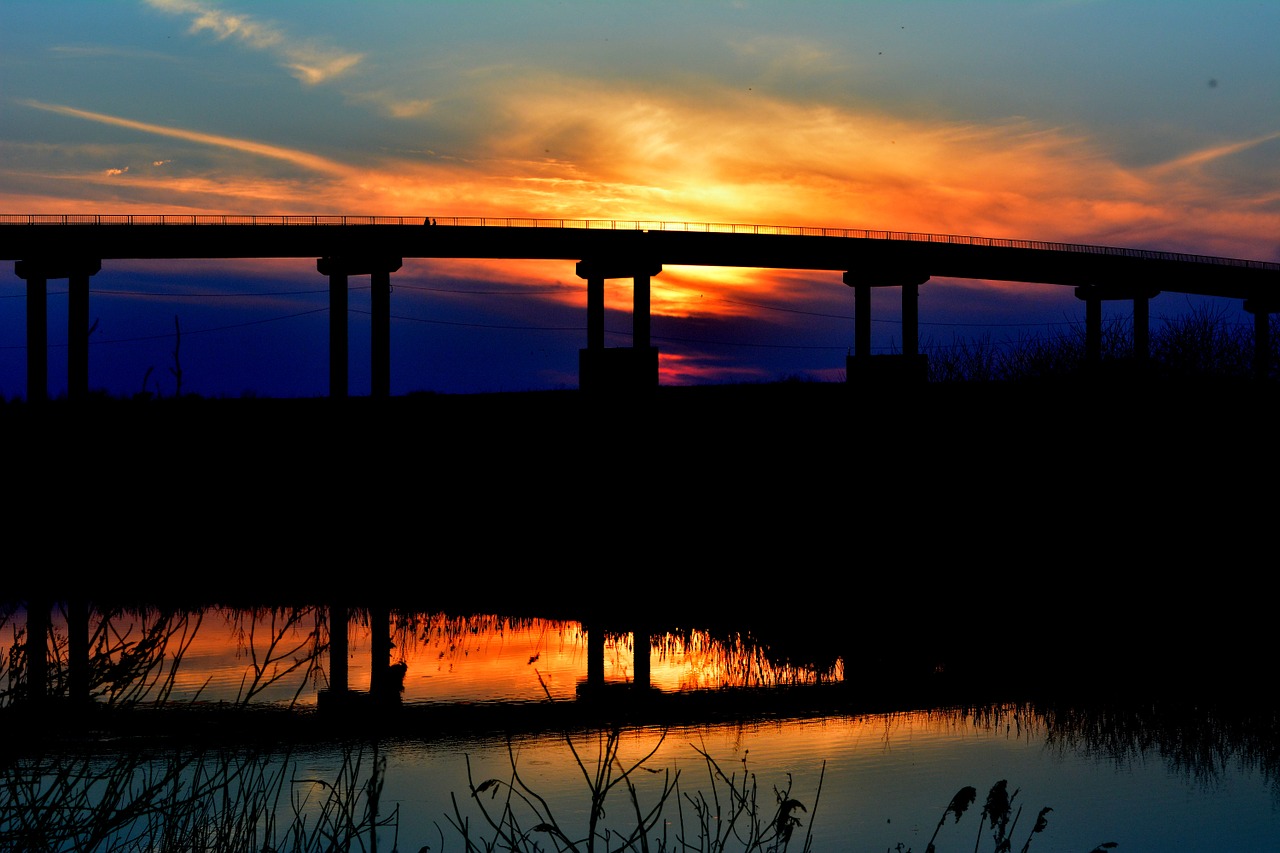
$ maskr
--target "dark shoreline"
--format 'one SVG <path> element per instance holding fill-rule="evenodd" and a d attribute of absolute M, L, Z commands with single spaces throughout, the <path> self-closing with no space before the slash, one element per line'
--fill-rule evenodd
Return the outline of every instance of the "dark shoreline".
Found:
<path fill-rule="evenodd" d="M 4 584 L 13 597 L 77 595 L 183 601 L 352 602 L 577 618 L 584 613 L 631 622 L 837 626 L 889 644 L 999 641 L 1031 628 L 1055 636 L 1051 647 L 1135 645 L 1151 658 L 1175 658 L 1209 640 L 1223 648 L 1261 640 L 1275 608 L 1254 584 L 1271 551 L 1275 509 L 1270 493 L 1280 466 L 1273 452 L 1280 385 L 1247 381 L 1063 381 L 1011 385 L 958 383 L 892 388 L 816 383 L 659 388 L 641 395 L 607 397 L 567 391 L 466 395 L 420 394 L 388 399 L 199 399 L 0 405 L 0 428 L 10 449 L 11 531 L 59 551 L 78 541 L 85 556 L 50 574 L 38 561 L 17 561 Z"/>

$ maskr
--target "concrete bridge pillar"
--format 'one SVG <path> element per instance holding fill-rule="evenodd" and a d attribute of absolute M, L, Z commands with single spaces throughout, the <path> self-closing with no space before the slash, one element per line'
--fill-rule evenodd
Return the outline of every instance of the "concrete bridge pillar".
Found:
<path fill-rule="evenodd" d="M 871 285 L 864 283 L 851 284 L 855 290 L 855 356 L 860 359 L 869 361 L 871 354 Z M 848 278 L 849 274 L 845 273 L 845 283 L 850 284 Z"/>
<path fill-rule="evenodd" d="M 600 277 L 593 277 L 588 279 L 587 288 L 587 315 L 588 329 L 587 350 L 604 350 L 604 279 Z"/>
<path fill-rule="evenodd" d="M 1254 377 L 1259 380 L 1264 380 L 1269 377 L 1271 366 L 1271 349 L 1270 318 L 1271 314 L 1280 312 L 1280 300 L 1273 297 L 1254 297 L 1244 301 L 1244 310 L 1254 316 L 1254 346 L 1253 371 Z"/>
<path fill-rule="evenodd" d="M 864 381 L 874 377 L 925 380 L 927 376 L 927 363 L 919 352 L 918 319 L 919 287 L 930 279 L 929 275 L 918 271 L 902 272 L 869 272 L 847 271 L 843 276 L 844 283 L 855 290 L 855 321 L 854 354 L 846 359 L 846 377 L 849 382 Z M 902 288 L 902 353 L 898 356 L 882 356 L 873 358 L 871 354 L 871 288 L 893 286 Z"/>
<path fill-rule="evenodd" d="M 645 260 L 611 259 L 584 259 L 576 265 L 576 274 L 587 281 L 587 302 L 588 335 L 587 348 L 580 350 L 580 388 L 584 390 L 636 390 L 655 387 L 658 383 L 658 351 L 651 344 L 651 278 L 661 273 L 661 264 Z M 630 348 L 605 349 L 604 344 L 604 280 L 630 277 L 633 281 L 633 342 Z"/>
<path fill-rule="evenodd" d="M 909 359 L 919 355 L 918 336 L 918 323 L 919 285 L 913 282 L 903 283 L 901 292 L 902 304 L 902 343 L 903 355 Z"/>
<path fill-rule="evenodd" d="M 47 283 L 49 279 L 67 278 L 69 283 L 68 326 L 68 399 L 81 400 L 88 396 L 89 278 L 101 270 L 101 261 L 96 259 L 75 259 L 62 261 L 26 260 L 15 262 L 15 273 L 27 283 L 26 319 L 27 327 L 27 397 L 29 402 L 42 402 L 48 400 L 48 346 Z"/>
<path fill-rule="evenodd" d="M 1140 363 L 1149 360 L 1150 348 L 1149 323 L 1149 301 L 1161 292 L 1157 289 L 1144 285 L 1105 285 L 1088 285 L 1075 288 L 1075 297 L 1085 302 L 1085 359 L 1087 365 L 1097 365 L 1101 359 L 1102 325 L 1102 302 L 1108 300 L 1133 300 L 1133 358 Z"/>
<path fill-rule="evenodd" d="M 317 271 L 329 278 L 330 298 L 330 398 L 344 398 L 348 397 L 348 347 L 347 306 L 350 275 L 369 275 L 371 280 L 371 397 L 384 398 L 390 396 L 390 275 L 402 267 L 402 258 L 324 257 L 317 260 Z"/>

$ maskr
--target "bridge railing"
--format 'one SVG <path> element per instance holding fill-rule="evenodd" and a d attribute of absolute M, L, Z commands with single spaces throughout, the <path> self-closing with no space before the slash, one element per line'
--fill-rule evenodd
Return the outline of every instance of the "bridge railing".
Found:
<path fill-rule="evenodd" d="M 705 223 L 627 220 L 519 218 L 515 217 L 432 217 L 325 215 L 148 214 L 0 214 L 0 225 L 154 225 L 353 226 L 419 226 L 430 224 L 441 226 L 663 231 L 791 236 L 814 236 L 859 239 L 939 243 L 983 247 L 1079 253 L 1232 266 L 1280 271 L 1280 263 L 1162 251 L 1080 244 L 902 231 L 727 223 Z"/>

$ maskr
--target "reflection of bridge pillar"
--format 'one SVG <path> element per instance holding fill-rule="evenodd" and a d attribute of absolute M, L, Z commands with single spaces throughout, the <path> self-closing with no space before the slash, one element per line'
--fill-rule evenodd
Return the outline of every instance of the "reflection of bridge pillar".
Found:
<path fill-rule="evenodd" d="M 849 383 L 874 377 L 924 381 L 927 377 L 927 360 L 919 354 L 918 317 L 919 287 L 930 279 L 929 275 L 918 272 L 846 271 L 843 276 L 844 283 L 855 290 L 855 326 L 854 355 L 846 358 L 846 377 Z M 871 356 L 871 288 L 888 286 L 901 287 L 902 304 L 902 354 L 876 357 Z"/>
<path fill-rule="evenodd" d="M 633 635 L 634 641 L 633 687 L 643 689 L 649 689 L 651 680 L 651 638 L 650 631 L 647 625 L 635 626 Z"/>
<path fill-rule="evenodd" d="M 601 687 L 604 683 L 604 656 L 605 642 L 603 629 L 597 625 L 589 624 L 584 624 L 584 629 L 587 634 L 587 653 L 588 657 L 587 676 L 587 687 Z"/>
<path fill-rule="evenodd" d="M 68 398 L 74 400 L 86 398 L 88 392 L 89 278 L 101 270 L 101 260 L 80 260 L 67 261 L 18 261 L 15 265 L 15 274 L 27 281 L 27 400 L 34 402 L 48 400 L 48 334 L 47 283 L 49 279 L 67 278 L 69 282 L 68 325 Z"/>
<path fill-rule="evenodd" d="M 640 389 L 656 387 L 658 380 L 658 352 L 651 344 L 651 278 L 661 272 L 661 265 L 655 262 L 611 259 L 590 259 L 581 261 L 576 266 L 577 275 L 587 280 L 587 309 L 588 333 L 587 348 L 580 350 L 580 388 L 584 390 L 607 389 Z M 604 280 L 614 278 L 633 278 L 633 342 L 630 348 L 605 349 L 604 344 Z"/>
<path fill-rule="evenodd" d="M 48 672 L 47 641 L 51 622 L 49 601 L 27 601 L 26 622 L 26 652 L 28 697 L 34 702 L 39 702 L 45 699 L 47 694 Z"/>
<path fill-rule="evenodd" d="M 1102 325 L 1102 301 L 1107 300 L 1132 300 L 1134 308 L 1133 321 L 1133 356 L 1136 360 L 1145 361 L 1149 358 L 1149 301 L 1161 292 L 1157 289 L 1145 286 L 1129 285 L 1088 285 L 1075 288 L 1075 297 L 1085 302 L 1085 359 L 1087 364 L 1096 365 L 1101 359 Z"/>
<path fill-rule="evenodd" d="M 371 640 L 370 677 L 369 693 L 375 697 L 385 697 L 389 692 L 390 661 L 392 644 L 390 634 L 390 611 L 386 606 L 372 607 L 369 614 Z"/>
<path fill-rule="evenodd" d="M 349 618 L 346 606 L 335 605 L 329 607 L 329 643 L 330 661 L 329 690 L 336 694 L 345 694 L 348 689 L 348 661 L 349 649 L 348 630 Z"/>
<path fill-rule="evenodd" d="M 1280 312 L 1280 301 L 1274 297 L 1268 298 L 1253 297 L 1244 301 L 1244 310 L 1254 316 L 1254 348 L 1253 371 L 1255 378 L 1261 380 L 1268 378 L 1271 367 L 1271 351 L 1270 314 Z"/>
<path fill-rule="evenodd" d="M 388 397 L 390 392 L 390 275 L 402 267 L 402 258 L 324 257 L 317 260 L 317 271 L 329 277 L 330 297 L 330 397 L 345 398 L 348 394 L 348 339 L 347 322 L 348 278 L 354 275 L 370 275 L 371 282 L 371 397 Z"/>
<path fill-rule="evenodd" d="M 68 631 L 68 690 L 70 699 L 76 703 L 87 703 L 90 697 L 89 670 L 89 606 L 83 598 L 73 598 L 68 602 L 66 611 Z"/>

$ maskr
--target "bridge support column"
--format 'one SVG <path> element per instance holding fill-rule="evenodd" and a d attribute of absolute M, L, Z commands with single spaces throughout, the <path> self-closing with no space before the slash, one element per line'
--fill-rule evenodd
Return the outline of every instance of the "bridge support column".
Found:
<path fill-rule="evenodd" d="M 847 271 L 843 276 L 844 283 L 855 290 L 855 321 L 854 354 L 846 357 L 846 382 L 853 383 L 880 381 L 899 383 L 905 381 L 923 382 L 927 380 L 927 358 L 919 353 L 918 320 L 919 287 L 930 279 L 929 275 L 917 272 L 867 272 Z M 895 286 L 902 288 L 902 353 L 898 355 L 871 356 L 871 292 L 873 287 Z"/>
<path fill-rule="evenodd" d="M 587 315 L 588 329 L 587 350 L 604 350 L 604 279 L 600 277 L 593 277 L 588 279 L 587 288 Z"/>
<path fill-rule="evenodd" d="M 1271 349 L 1270 318 L 1271 314 L 1280 312 L 1280 300 L 1255 297 L 1244 301 L 1244 310 L 1254 316 L 1254 341 L 1253 374 L 1256 380 L 1264 380 L 1269 377 L 1271 369 Z"/>
<path fill-rule="evenodd" d="M 630 391 L 654 388 L 658 383 L 658 351 L 651 344 L 651 278 L 661 273 L 661 264 L 642 260 L 594 259 L 580 261 L 576 267 L 577 276 L 587 280 L 588 342 L 579 355 L 580 389 L 590 391 Z M 605 349 L 604 344 L 604 280 L 613 278 L 633 278 L 633 343 L 631 348 Z"/>
<path fill-rule="evenodd" d="M 49 279 L 67 278 L 69 283 L 68 324 L 68 400 L 82 400 L 88 395 L 89 278 L 101 270 L 101 260 L 76 259 L 68 261 L 23 260 L 15 264 L 15 273 L 27 282 L 26 311 L 27 333 L 27 397 L 29 402 L 42 402 L 48 400 L 48 328 L 47 283 Z"/>
<path fill-rule="evenodd" d="M 90 276 L 79 270 L 77 274 L 69 275 L 68 329 L 68 398 L 72 400 L 86 399 L 88 393 L 89 298 L 89 282 Z"/>
<path fill-rule="evenodd" d="M 641 351 L 649 349 L 651 341 L 651 284 L 649 275 L 637 273 L 633 280 L 633 348 Z"/>
<path fill-rule="evenodd" d="M 385 398 L 390 397 L 390 271 L 385 269 L 376 269 L 371 272 L 371 296 L 372 318 L 371 343 L 372 354 L 371 363 L 372 380 L 371 393 L 372 397 Z"/>
<path fill-rule="evenodd" d="M 329 396 L 335 399 L 346 399 L 349 393 L 349 354 L 348 299 L 349 291 L 348 276 L 342 272 L 332 272 L 328 274 L 329 284 L 330 323 L 329 328 Z"/>
<path fill-rule="evenodd" d="M 1085 365 L 1096 366 L 1101 360 L 1102 328 L 1102 302 L 1108 300 L 1133 300 L 1133 345 L 1132 356 L 1135 361 L 1144 363 L 1149 359 L 1150 351 L 1149 318 L 1149 301 L 1160 293 L 1158 289 L 1144 286 L 1130 285 L 1088 285 L 1075 288 L 1075 297 L 1085 302 Z"/>
<path fill-rule="evenodd" d="M 326 257 L 317 260 L 317 271 L 329 277 L 330 295 L 330 397 L 345 398 L 348 394 L 348 354 L 347 305 L 350 275 L 369 275 L 371 279 L 371 397 L 388 398 L 390 390 L 390 275 L 402 267 L 402 258 Z"/>
<path fill-rule="evenodd" d="M 27 278 L 26 313 L 27 361 L 27 400 L 32 403 L 40 403 L 48 400 L 48 339 L 47 316 L 47 278 L 43 275 L 35 275 Z"/>
<path fill-rule="evenodd" d="M 902 342 L 903 354 L 905 358 L 912 359 L 919 354 L 918 337 L 918 323 L 919 285 L 915 283 L 903 283 L 901 292 L 902 304 Z"/>
<path fill-rule="evenodd" d="M 863 283 L 851 285 L 855 288 L 855 356 L 864 361 L 869 361 L 871 354 L 871 285 Z M 848 284 L 848 273 L 846 273 L 846 284 Z"/>

